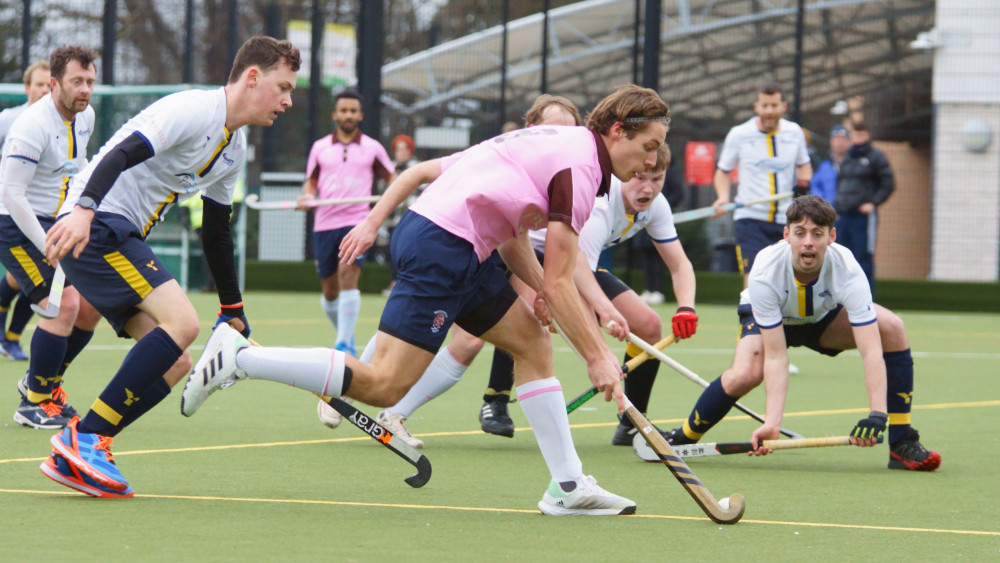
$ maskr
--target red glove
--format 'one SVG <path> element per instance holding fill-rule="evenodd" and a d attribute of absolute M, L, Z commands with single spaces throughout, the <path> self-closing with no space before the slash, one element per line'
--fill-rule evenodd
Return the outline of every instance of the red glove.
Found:
<path fill-rule="evenodd" d="M 689 338 L 695 334 L 697 329 L 697 324 L 698 318 L 693 308 L 687 307 L 679 307 L 672 319 L 672 324 L 673 334 L 678 338 L 684 339 Z"/>

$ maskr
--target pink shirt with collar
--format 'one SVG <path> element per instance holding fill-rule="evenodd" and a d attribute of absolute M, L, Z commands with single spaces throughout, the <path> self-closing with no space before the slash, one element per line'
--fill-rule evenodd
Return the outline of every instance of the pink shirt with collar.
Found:
<path fill-rule="evenodd" d="M 498 246 L 525 230 L 537 230 L 545 227 L 550 220 L 563 222 L 579 233 L 594 206 L 596 197 L 607 192 L 611 175 L 611 160 L 603 141 L 598 135 L 583 127 L 537 126 L 511 132 L 485 141 L 450 158 L 440 177 L 428 186 L 411 209 L 451 233 L 470 242 L 482 263 Z"/>
<path fill-rule="evenodd" d="M 315 141 L 310 151 L 307 166 L 307 177 L 317 179 L 318 199 L 361 197 L 371 196 L 374 178 L 387 179 L 394 171 L 394 167 L 386 151 L 379 142 L 359 132 L 345 145 L 338 140 L 334 133 Z M 314 231 L 322 231 L 354 226 L 362 222 L 370 211 L 369 203 L 317 206 L 315 214 Z"/>

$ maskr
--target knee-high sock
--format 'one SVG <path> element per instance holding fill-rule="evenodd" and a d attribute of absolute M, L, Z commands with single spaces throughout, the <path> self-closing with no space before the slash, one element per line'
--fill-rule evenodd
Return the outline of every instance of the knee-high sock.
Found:
<path fill-rule="evenodd" d="M 127 355 L 118 371 L 95 402 L 78 427 L 80 432 L 91 433 L 114 436 L 121 430 L 124 418 L 128 410 L 135 404 L 143 400 L 148 390 L 155 386 L 181 356 L 183 352 L 164 329 L 157 327 L 136 343 Z"/>
<path fill-rule="evenodd" d="M 582 464 L 575 449 L 570 431 L 564 396 L 559 381 L 554 377 L 532 381 L 519 386 L 516 389 L 521 407 L 533 431 L 542 454 L 553 480 L 561 483 L 576 480 L 582 477 Z"/>
<path fill-rule="evenodd" d="M 28 393 L 28 401 L 35 403 L 39 403 L 44 400 L 51 399 L 53 390 L 59 378 L 58 371 L 63 361 L 67 347 L 67 338 L 53 334 L 41 328 L 36 328 L 31 338 L 31 355 L 29 360 Z"/>
<path fill-rule="evenodd" d="M 304 389 L 327 396 L 340 397 L 348 389 L 352 371 L 345 366 L 345 353 L 327 348 L 308 348 L 252 347 L 241 350 L 237 356 L 237 366 L 245 371 L 249 378 L 269 380 Z"/>
<path fill-rule="evenodd" d="M 399 402 L 386 410 L 409 418 L 413 412 L 426 403 L 442 394 L 458 383 L 467 368 L 453 357 L 446 346 L 439 351 L 421 377 Z"/>
<path fill-rule="evenodd" d="M 89 342 L 93 336 L 95 332 L 74 327 L 67 340 L 67 347 L 63 361 L 58 372 L 60 376 L 64 374 L 70 365 Z M 57 387 L 61 382 L 61 378 L 57 382 Z"/>
<path fill-rule="evenodd" d="M 683 425 L 683 431 L 687 438 L 694 440 L 698 440 L 710 429 L 716 424 L 721 421 L 737 401 L 739 397 L 731 397 L 725 393 L 720 377 L 711 382 L 699 398 L 687 421 Z"/>
<path fill-rule="evenodd" d="M 171 388 L 163 378 L 161 378 L 143 394 L 142 400 L 137 402 L 126 411 L 119 426 L 118 431 L 121 431 L 154 407 L 171 393 Z"/>
<path fill-rule="evenodd" d="M 904 437 L 910 427 L 914 376 L 913 360 L 910 349 L 883 353 L 887 374 L 887 404 L 889 420 L 889 444 L 894 444 Z"/>
<path fill-rule="evenodd" d="M 19 290 L 14 290 L 9 283 L 6 275 L 0 276 L 0 313 L 4 313 L 8 310 L 14 298 L 17 294 Z"/>
<path fill-rule="evenodd" d="M 22 295 L 13 306 L 13 310 L 10 314 L 10 323 L 7 332 L 6 338 L 10 340 L 17 340 L 23 332 L 28 322 L 34 314 L 30 306 L 30 301 Z"/>
<path fill-rule="evenodd" d="M 336 344 L 344 343 L 354 349 L 354 333 L 361 304 L 360 290 L 353 289 L 351 290 L 342 290 L 338 299 L 338 310 L 337 335 Z"/>
<path fill-rule="evenodd" d="M 637 367 L 629 373 L 625 380 L 624 392 L 636 408 L 642 413 L 646 413 L 647 411 L 652 389 L 659 369 L 660 362 L 654 359 L 650 359 Z M 642 353 L 642 350 L 633 344 L 629 344 L 624 357 L 625 363 Z M 623 416 L 622 421 L 630 424 L 630 420 Z"/>
<path fill-rule="evenodd" d="M 514 363 L 513 357 L 507 352 L 499 348 L 495 348 L 492 363 L 488 387 L 483 396 L 484 401 L 491 401 L 496 400 L 501 397 L 505 397 L 509 400 L 511 390 L 513 386 L 514 377 L 513 373 Z"/>
<path fill-rule="evenodd" d="M 333 300 L 328 300 L 321 294 L 321 305 L 324 312 L 338 333 L 339 333 L 338 319 L 339 297 Z"/>
<path fill-rule="evenodd" d="M 370 338 L 358 360 L 362 363 L 370 364 L 375 354 L 376 349 L 377 333 Z"/>

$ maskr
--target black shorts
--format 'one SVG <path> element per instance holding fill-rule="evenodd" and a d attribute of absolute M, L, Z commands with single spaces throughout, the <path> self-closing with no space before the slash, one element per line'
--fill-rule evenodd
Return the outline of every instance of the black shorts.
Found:
<path fill-rule="evenodd" d="M 594 274 L 600 287 L 609 300 L 613 300 L 618 296 L 628 291 L 632 291 L 630 287 L 606 269 L 599 268 Z"/>
<path fill-rule="evenodd" d="M 820 345 L 821 336 L 843 308 L 841 304 L 832 310 L 816 323 L 797 325 L 783 325 L 787 347 L 806 347 L 825 355 L 833 357 L 838 355 L 842 350 L 825 348 Z M 741 327 L 740 338 L 750 335 L 760 335 L 760 329 L 753 316 L 751 304 L 742 304 L 737 308 Z"/>
<path fill-rule="evenodd" d="M 763 249 L 783 239 L 784 225 L 755 219 L 741 219 L 734 222 L 734 231 L 736 242 L 736 252 L 741 274 L 746 275 L 750 272 L 757 254 Z"/>

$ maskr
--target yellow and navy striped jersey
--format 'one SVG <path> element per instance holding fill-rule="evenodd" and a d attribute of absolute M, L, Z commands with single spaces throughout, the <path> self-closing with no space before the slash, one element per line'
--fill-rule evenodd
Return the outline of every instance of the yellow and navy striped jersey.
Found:
<path fill-rule="evenodd" d="M 142 137 L 151 149 L 152 157 L 122 173 L 99 206 L 99 210 L 123 215 L 136 225 L 145 237 L 173 205 L 202 194 L 222 204 L 232 204 L 234 188 L 246 158 L 246 139 L 243 130 L 231 131 L 226 130 L 226 96 L 224 88 L 213 90 L 190 90 L 169 95 L 155 102 L 123 125 L 101 149 L 90 165 L 73 179 L 68 200 L 60 212 L 67 213 L 83 191 L 94 169 L 103 158 L 121 142 L 134 133 Z"/>
<path fill-rule="evenodd" d="M 739 171 L 739 182 L 735 201 L 739 203 L 778 194 L 791 192 L 795 184 L 795 168 L 810 162 L 803 132 L 798 124 L 780 118 L 778 130 L 772 133 L 765 133 L 760 130 L 755 117 L 732 128 L 727 135 L 718 163 L 718 168 L 729 173 L 738 165 Z M 755 205 L 738 209 L 734 213 L 734 219 L 754 219 L 785 224 L 785 211 L 791 200 L 786 199 L 781 201 Z"/>
<path fill-rule="evenodd" d="M 51 95 L 47 94 L 22 112 L 14 122 L 6 137 L 0 164 L 0 179 L 9 163 L 34 165 L 34 173 L 26 188 L 25 195 L 35 215 L 54 217 L 67 196 L 68 188 L 72 178 L 87 165 L 86 148 L 94 128 L 95 114 L 91 106 L 76 114 L 72 121 L 66 121 L 57 109 Z M 0 202 L 0 214 L 9 214 L 7 209 Z"/>

